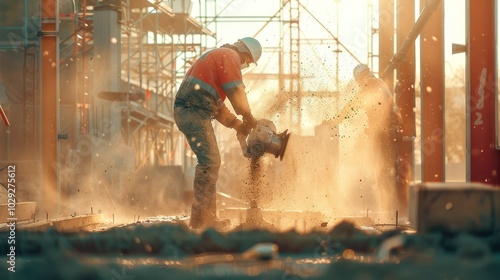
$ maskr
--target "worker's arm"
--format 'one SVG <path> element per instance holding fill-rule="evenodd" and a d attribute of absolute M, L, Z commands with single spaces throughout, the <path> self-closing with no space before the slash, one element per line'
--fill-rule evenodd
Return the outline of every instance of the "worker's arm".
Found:
<path fill-rule="evenodd" d="M 237 115 L 242 115 L 243 119 L 243 124 L 242 129 L 244 134 L 248 134 L 248 132 L 256 126 L 256 121 L 251 112 L 249 104 L 245 90 L 245 86 L 242 81 L 242 75 L 240 69 L 240 58 L 237 52 L 232 51 L 221 61 L 222 65 L 218 69 L 220 70 L 218 74 L 222 84 L 222 87 L 233 108 Z"/>
<path fill-rule="evenodd" d="M 243 122 L 245 130 L 245 134 L 249 134 L 247 133 L 256 126 L 256 121 L 252 114 L 246 94 L 242 85 L 237 87 L 231 88 L 226 90 L 226 95 L 233 107 L 235 111 L 238 115 L 242 115 L 243 119 Z"/>
<path fill-rule="evenodd" d="M 235 87 L 228 89 L 225 91 L 226 95 L 234 109 L 236 113 L 236 114 L 241 115 L 245 117 L 251 116 L 251 111 L 245 90 L 244 90 L 243 86 L 237 86 L 239 87 Z"/>
<path fill-rule="evenodd" d="M 222 105 L 215 113 L 214 116 L 217 121 L 226 127 L 232 128 L 238 131 L 240 129 L 242 122 L 232 113 L 230 111 L 225 105 L 223 102 Z"/>

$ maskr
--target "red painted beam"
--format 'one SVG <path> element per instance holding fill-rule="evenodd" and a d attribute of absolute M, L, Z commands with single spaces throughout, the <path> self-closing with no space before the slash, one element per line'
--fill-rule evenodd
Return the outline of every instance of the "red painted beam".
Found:
<path fill-rule="evenodd" d="M 57 58 L 57 42 L 56 5 L 56 0 L 41 0 L 41 29 L 42 33 L 40 45 L 41 53 L 41 73 L 42 117 L 41 123 L 42 125 L 41 133 L 42 155 L 42 201 L 41 210 L 52 214 L 56 212 L 57 178 L 57 135 L 58 131 L 57 120 L 57 71 L 58 67 Z"/>
<path fill-rule="evenodd" d="M 495 63 L 496 59 L 495 52 L 495 1 L 480 0 L 482 1 L 469 0 L 467 4 L 468 16 L 468 53 L 467 62 L 469 71 L 468 76 L 469 87 L 468 92 L 468 133 L 468 179 L 472 182 L 478 182 L 498 185 L 499 152 L 496 148 L 495 125 L 495 101 L 496 89 L 495 78 L 497 74 Z"/>
<path fill-rule="evenodd" d="M 0 114 L 3 120 L 5 125 L 8 126 L 10 126 L 10 123 L 1 105 L 0 106 Z"/>
<path fill-rule="evenodd" d="M 416 55 L 415 44 L 411 43 L 405 55 L 396 68 L 396 85 L 395 90 L 396 98 L 396 102 L 401 112 L 403 120 L 400 136 L 398 140 L 398 178 L 397 182 L 399 205 L 403 215 L 407 214 L 403 210 L 408 209 L 408 187 L 410 182 L 413 181 L 413 141 L 416 134 L 415 121 L 415 95 Z M 396 33 L 398 49 L 402 48 L 408 35 L 412 30 L 415 19 L 415 0 L 397 0 L 396 5 L 397 15 L 397 33 Z"/>
<path fill-rule="evenodd" d="M 420 35 L 420 43 L 421 47 L 420 60 L 421 94 L 422 122 L 421 137 L 422 145 L 421 149 L 422 153 L 422 182 L 443 182 L 445 179 L 445 159 L 444 138 L 445 134 L 444 125 L 444 94 L 445 90 L 444 81 L 444 17 L 443 2 L 441 2 L 427 22 Z M 434 2 L 431 0 L 420 0 L 421 7 L 425 7 L 428 2 Z"/>

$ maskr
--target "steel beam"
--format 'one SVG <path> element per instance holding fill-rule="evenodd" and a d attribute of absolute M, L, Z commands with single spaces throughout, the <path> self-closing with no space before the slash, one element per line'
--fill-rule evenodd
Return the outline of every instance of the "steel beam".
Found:
<path fill-rule="evenodd" d="M 59 64 L 58 45 L 58 15 L 57 10 L 58 4 L 58 0 L 40 0 L 41 12 L 41 37 L 40 41 L 41 61 L 41 92 L 42 118 L 41 122 L 42 166 L 42 202 L 41 209 L 49 213 L 55 213 L 58 209 L 57 204 L 59 195 L 58 182 L 58 142 L 57 138 L 58 130 L 58 77 Z"/>
<path fill-rule="evenodd" d="M 467 44 L 468 48 L 467 61 L 467 105 L 467 160 L 467 181 L 498 185 L 499 152 L 496 148 L 495 127 L 495 111 L 496 79 L 497 75 L 495 61 L 496 63 L 495 49 L 496 45 L 495 36 L 495 1 L 477 1 L 467 0 Z"/>
<path fill-rule="evenodd" d="M 415 46 L 412 42 L 408 47 L 404 54 L 396 66 L 396 86 L 395 88 L 396 102 L 402 114 L 403 122 L 397 143 L 398 147 L 398 176 L 397 184 L 398 192 L 399 208 L 403 215 L 406 214 L 404 210 L 408 209 L 408 204 L 407 197 L 409 182 L 413 180 L 413 141 L 416 135 L 415 122 L 415 87 L 416 61 Z M 398 12 L 396 15 L 397 19 L 397 46 L 399 50 L 405 45 L 407 36 L 411 32 L 415 19 L 415 0 L 397 0 L 396 5 Z"/>
<path fill-rule="evenodd" d="M 435 11 L 429 18 L 420 35 L 420 44 L 421 48 L 420 59 L 421 94 L 422 122 L 421 132 L 422 170 L 422 182 L 443 182 L 445 179 L 444 142 L 445 133 L 444 118 L 444 94 L 445 90 L 444 81 L 444 14 L 443 3 L 440 2 Z M 430 0 L 420 0 L 421 8 L 436 1 Z"/>
<path fill-rule="evenodd" d="M 6 126 L 10 126 L 10 123 L 7 117 L 7 116 L 4 111 L 0 103 L 0 116 L 2 117 L 3 121 Z"/>

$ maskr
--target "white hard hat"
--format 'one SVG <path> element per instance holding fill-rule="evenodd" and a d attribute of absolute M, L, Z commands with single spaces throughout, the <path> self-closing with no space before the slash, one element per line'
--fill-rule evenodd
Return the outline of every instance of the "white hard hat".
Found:
<path fill-rule="evenodd" d="M 353 76 L 356 82 L 358 82 L 366 76 L 371 74 L 371 72 L 369 68 L 366 64 L 358 64 L 353 70 Z"/>
<path fill-rule="evenodd" d="M 238 40 L 238 42 L 234 44 L 236 45 L 240 52 L 245 52 L 250 54 L 252 59 L 255 64 L 257 64 L 257 62 L 261 56 L 262 52 L 262 48 L 260 43 L 259 42 L 259 41 L 254 38 L 250 37 L 245 37 Z M 239 43 L 241 42 L 243 46 L 242 47 Z"/>

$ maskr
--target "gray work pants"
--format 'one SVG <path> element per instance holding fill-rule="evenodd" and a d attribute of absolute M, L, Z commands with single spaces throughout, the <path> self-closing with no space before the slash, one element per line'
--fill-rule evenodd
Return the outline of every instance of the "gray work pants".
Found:
<path fill-rule="evenodd" d="M 211 122 L 211 114 L 205 110 L 194 106 L 187 107 L 183 105 L 176 105 L 174 111 L 174 119 L 179 129 L 185 136 L 192 150 L 197 155 L 197 165 L 195 170 L 194 185 L 194 201 L 191 210 L 191 218 L 190 225 L 195 228 L 201 228 L 213 224 L 216 218 L 216 183 L 218 179 L 218 173 L 221 163 L 220 154 Z"/>

